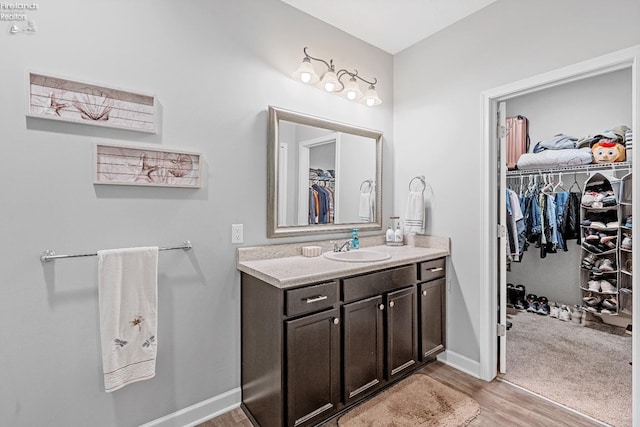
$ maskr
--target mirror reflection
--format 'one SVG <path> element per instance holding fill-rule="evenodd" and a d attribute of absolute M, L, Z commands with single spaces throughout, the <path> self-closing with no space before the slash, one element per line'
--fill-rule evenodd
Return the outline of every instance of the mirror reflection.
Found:
<path fill-rule="evenodd" d="M 376 183 L 380 181 L 381 133 L 379 132 L 270 107 L 269 175 L 270 179 L 269 198 L 269 236 L 330 232 L 353 228 L 365 229 L 380 229 L 381 195 Z"/>

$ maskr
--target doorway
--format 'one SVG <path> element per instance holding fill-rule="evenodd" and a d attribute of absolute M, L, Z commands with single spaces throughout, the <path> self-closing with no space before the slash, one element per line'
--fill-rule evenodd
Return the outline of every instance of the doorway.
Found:
<path fill-rule="evenodd" d="M 502 354 L 498 358 L 498 350 L 506 352 L 506 338 L 498 338 L 497 332 L 506 329 L 506 299 L 506 294 L 499 282 L 506 288 L 505 274 L 500 272 L 500 258 L 499 246 L 496 242 L 502 231 L 500 220 L 500 191 L 504 188 L 506 168 L 500 168 L 500 159 L 505 153 L 500 148 L 500 136 L 498 122 L 498 110 L 501 102 L 529 93 L 575 81 L 627 68 L 631 68 L 632 82 L 632 129 L 637 130 L 640 123 L 638 103 L 640 99 L 640 71 L 638 65 L 640 54 L 640 47 L 634 47 L 617 52 L 487 91 L 483 95 L 483 177 L 484 204 L 483 209 L 484 230 L 483 237 L 483 253 L 482 308 L 480 338 L 480 377 L 488 381 L 496 377 Z M 640 382 L 638 364 L 639 339 L 637 332 L 632 338 L 632 359 L 636 361 L 633 367 L 633 381 L 632 400 L 634 404 L 633 417 L 637 424 L 640 420 L 640 410 L 638 388 Z M 634 152 L 632 161 L 634 197 L 636 201 L 638 190 L 636 165 L 640 156 Z M 637 291 L 633 297 L 633 317 L 638 318 L 639 297 Z M 637 215 L 638 203 L 633 204 L 633 215 Z M 638 290 L 637 279 L 633 277 L 633 286 Z M 504 295 L 498 308 L 498 294 Z"/>

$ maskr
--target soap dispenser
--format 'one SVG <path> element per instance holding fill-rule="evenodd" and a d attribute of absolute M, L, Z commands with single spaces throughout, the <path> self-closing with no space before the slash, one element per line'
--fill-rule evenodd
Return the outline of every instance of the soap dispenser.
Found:
<path fill-rule="evenodd" d="M 396 229 L 394 235 L 394 240 L 397 245 L 402 245 L 403 243 L 403 236 L 402 232 L 400 228 L 400 224 L 397 224 Z"/>
<path fill-rule="evenodd" d="M 388 228 L 386 232 L 385 238 L 385 242 L 388 244 L 394 243 L 395 239 L 394 230 L 392 229 L 391 222 L 388 223 Z"/>
<path fill-rule="evenodd" d="M 356 228 L 354 228 L 352 232 L 351 245 L 351 249 L 359 249 L 359 244 L 358 229 Z"/>

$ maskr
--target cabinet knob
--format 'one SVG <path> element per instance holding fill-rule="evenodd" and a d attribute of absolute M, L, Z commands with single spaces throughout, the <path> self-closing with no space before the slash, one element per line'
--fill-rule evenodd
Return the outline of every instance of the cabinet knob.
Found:
<path fill-rule="evenodd" d="M 333 320 L 333 324 L 338 325 L 340 322 L 339 318 L 334 318 Z"/>
<path fill-rule="evenodd" d="M 394 307 L 395 303 L 394 301 L 390 301 L 389 304 L 390 307 Z"/>
<path fill-rule="evenodd" d="M 427 291 L 425 290 L 423 290 L 422 293 L 423 296 L 426 296 L 427 295 Z"/>
<path fill-rule="evenodd" d="M 379 310 L 384 310 L 384 304 L 380 304 L 379 306 Z"/>

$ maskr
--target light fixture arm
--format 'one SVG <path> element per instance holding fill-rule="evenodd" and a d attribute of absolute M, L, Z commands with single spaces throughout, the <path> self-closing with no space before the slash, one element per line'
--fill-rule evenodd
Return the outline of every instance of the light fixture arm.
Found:
<path fill-rule="evenodd" d="M 352 72 L 349 71 L 345 69 L 340 69 L 336 74 L 339 80 L 346 74 L 350 76 L 351 78 L 355 78 L 360 80 L 370 85 L 376 86 L 377 82 L 377 78 L 374 78 L 372 82 L 365 79 L 358 75 L 358 71 L 356 69 Z"/>
<path fill-rule="evenodd" d="M 313 57 L 307 53 L 307 47 L 304 47 L 303 52 L 306 58 L 321 62 L 325 64 L 329 70 L 333 71 L 334 69 L 333 61 L 332 59 L 328 60 L 331 62 L 327 63 L 324 59 L 318 58 Z"/>

